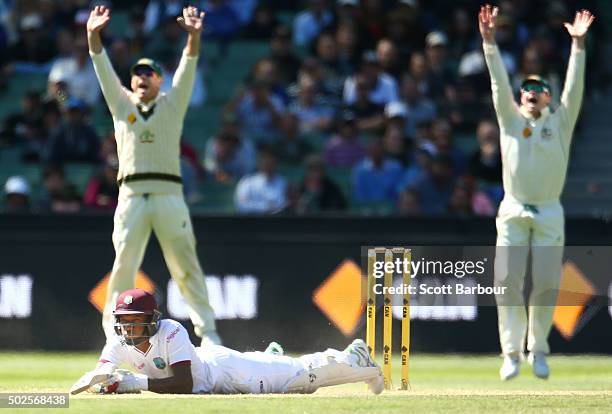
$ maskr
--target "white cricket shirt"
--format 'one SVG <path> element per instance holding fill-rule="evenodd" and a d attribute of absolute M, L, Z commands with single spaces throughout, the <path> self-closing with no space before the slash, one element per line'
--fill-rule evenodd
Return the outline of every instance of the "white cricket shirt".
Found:
<path fill-rule="evenodd" d="M 103 349 L 100 358 L 100 362 L 109 362 L 116 365 L 127 364 L 135 371 L 143 374 L 151 378 L 166 378 L 172 376 L 171 365 L 185 361 L 190 361 L 193 384 L 193 393 L 211 392 L 213 385 L 213 381 L 211 377 L 210 369 L 198 352 L 199 348 L 193 346 L 185 329 L 179 322 L 169 319 L 164 319 L 159 322 L 159 328 L 155 335 L 148 339 L 151 345 L 147 352 L 143 353 L 134 346 L 127 345 L 120 336 L 116 335 L 108 339 L 107 343 Z"/>

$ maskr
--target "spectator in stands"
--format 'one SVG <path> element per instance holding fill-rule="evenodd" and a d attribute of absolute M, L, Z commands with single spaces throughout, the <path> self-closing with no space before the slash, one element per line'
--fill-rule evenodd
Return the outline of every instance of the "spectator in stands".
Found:
<path fill-rule="evenodd" d="M 66 162 L 77 162 L 96 163 L 100 161 L 99 154 L 100 143 L 99 138 L 92 126 L 87 123 L 86 106 L 83 102 L 75 98 L 70 98 L 64 105 L 63 121 L 59 128 L 52 132 L 46 144 L 46 160 L 49 162 L 61 163 Z"/>
<path fill-rule="evenodd" d="M 409 65 L 409 74 L 411 78 L 416 84 L 417 89 L 421 95 L 431 99 L 431 95 L 430 74 L 426 58 L 424 54 L 419 52 L 415 52 L 410 56 Z"/>
<path fill-rule="evenodd" d="M 242 127 L 241 135 L 256 142 L 263 142 L 272 143 L 278 139 L 278 129 L 282 115 L 285 110 L 285 106 L 279 97 L 272 94 L 269 82 L 262 80 L 254 80 L 248 88 L 241 93 L 229 103 L 226 109 L 226 113 L 230 114 L 235 113 Z"/>
<path fill-rule="evenodd" d="M 293 42 L 296 46 L 306 48 L 311 44 L 321 31 L 333 23 L 333 12 L 329 9 L 327 0 L 308 0 L 306 9 L 297 14 L 294 20 L 293 31 Z"/>
<path fill-rule="evenodd" d="M 8 52 L 8 61 L 22 63 L 15 69 L 30 71 L 44 71 L 49 69 L 41 65 L 49 64 L 56 54 L 54 42 L 44 33 L 42 25 L 43 23 L 41 16 L 37 13 L 33 13 L 22 16 L 19 25 L 19 39 L 16 43 L 12 45 Z"/>
<path fill-rule="evenodd" d="M 242 37 L 255 40 L 274 40 L 278 35 L 277 31 L 279 23 L 270 5 L 265 2 L 260 2 L 254 9 L 252 18 L 242 32 Z M 287 27 L 283 26 L 283 30 L 289 34 L 289 42 L 291 45 L 291 35 L 290 31 Z M 272 43 L 270 48 L 274 49 L 274 45 Z"/>
<path fill-rule="evenodd" d="M 399 64 L 398 53 L 397 47 L 393 41 L 387 38 L 383 38 L 376 44 L 376 51 L 377 59 L 383 72 L 393 76 L 396 82 L 399 82 L 401 73 L 401 68 Z"/>
<path fill-rule="evenodd" d="M 444 118 L 436 118 L 431 125 L 431 138 L 436 147 L 438 153 L 450 157 L 452 163 L 453 173 L 457 176 L 461 175 L 465 170 L 467 166 L 467 161 L 464 152 L 457 146 L 454 143 L 453 131 L 452 126 L 448 119 Z"/>
<path fill-rule="evenodd" d="M 373 51 L 368 51 L 363 54 L 360 70 L 360 74 L 364 76 L 372 87 L 370 94 L 370 100 L 374 103 L 380 105 L 384 105 L 390 102 L 398 100 L 398 89 L 397 82 L 388 74 L 382 71 L 375 52 Z M 351 76 L 345 81 L 343 96 L 344 102 L 349 105 L 354 103 L 356 99 L 356 93 L 355 76 Z"/>
<path fill-rule="evenodd" d="M 219 134 L 207 141 L 205 150 L 204 167 L 209 174 L 212 174 L 217 181 L 222 182 L 236 181 L 241 179 L 245 175 L 250 174 L 254 171 L 256 162 L 256 152 L 252 141 L 240 137 L 239 126 L 233 119 L 226 119 Z"/>
<path fill-rule="evenodd" d="M 300 67 L 300 59 L 292 52 L 291 34 L 290 29 L 285 26 L 278 26 L 274 31 L 270 43 L 270 48 L 271 52 L 269 59 L 273 61 L 276 67 L 278 80 L 285 87 L 296 81 L 298 71 Z"/>
<path fill-rule="evenodd" d="M 372 102 L 370 95 L 372 86 L 364 75 L 358 73 L 355 77 L 355 91 L 356 97 L 355 102 L 348 107 L 355 115 L 357 120 L 357 128 L 363 132 L 377 133 L 383 130 L 385 121 L 384 112 L 384 106 Z"/>
<path fill-rule="evenodd" d="M 359 63 L 359 51 L 360 53 L 358 35 L 356 31 L 355 24 L 346 22 L 338 25 L 336 32 L 336 41 L 338 52 L 337 63 L 338 61 L 338 71 L 341 76 L 346 77 L 353 74 Z"/>
<path fill-rule="evenodd" d="M 407 111 L 409 115 L 406 120 L 405 125 L 405 132 L 408 137 L 414 138 L 416 134 L 417 125 L 429 122 L 436 118 L 436 107 L 433 101 L 423 95 L 419 89 L 417 83 L 409 74 L 405 74 L 402 78 L 401 89 L 401 100 L 406 106 Z"/>
<path fill-rule="evenodd" d="M 339 96 L 342 92 L 344 78 L 340 72 L 340 68 L 338 64 L 338 53 L 336 41 L 333 32 L 329 31 L 323 31 L 318 37 L 315 43 L 314 54 L 321 67 L 327 88 L 335 95 Z"/>
<path fill-rule="evenodd" d="M 444 214 L 447 210 L 453 191 L 455 182 L 452 167 L 452 159 L 447 155 L 443 154 L 439 154 L 432 160 L 430 170 L 424 174 L 411 186 L 407 188 L 414 191 L 418 194 L 418 196 L 423 214 L 432 215 Z"/>
<path fill-rule="evenodd" d="M 109 55 L 112 64 L 123 86 L 130 89 L 132 57 L 128 42 L 125 38 L 116 38 L 111 43 L 109 51 Z"/>
<path fill-rule="evenodd" d="M 26 213 L 31 211 L 30 200 L 30 186 L 25 178 L 18 176 L 12 176 L 7 179 L 4 188 L 5 195 L 4 206 L 4 212 L 9 213 Z"/>
<path fill-rule="evenodd" d="M 397 192 L 400 193 L 412 187 L 429 173 L 433 160 L 437 155 L 437 150 L 431 141 L 422 141 L 414 152 L 414 160 L 404 171 L 397 184 Z"/>
<path fill-rule="evenodd" d="M 149 57 L 156 60 L 161 60 L 171 54 L 177 54 L 176 45 L 183 43 L 184 32 L 176 22 L 175 14 L 174 16 L 166 17 L 163 21 L 161 28 L 150 34 L 150 38 L 144 51 L 144 54 Z M 178 14 L 182 14 L 181 10 Z"/>
<path fill-rule="evenodd" d="M 149 34 L 159 29 L 162 24 L 169 19 L 173 19 L 177 16 L 181 15 L 183 7 L 185 6 L 185 0 L 151 0 L 148 4 L 145 10 L 145 16 L 144 27 L 145 33 Z"/>
<path fill-rule="evenodd" d="M 501 157 L 499 144 L 500 134 L 497 123 L 488 119 L 480 121 L 477 128 L 476 137 L 478 142 L 479 148 L 472 153 L 469 163 L 469 171 L 471 175 L 489 185 L 501 185 L 502 181 L 502 174 Z"/>
<path fill-rule="evenodd" d="M 426 32 L 424 28 L 430 25 L 424 17 L 420 10 L 419 4 L 414 0 L 399 0 L 395 8 L 388 13 L 386 19 L 386 37 L 393 41 L 398 48 L 398 54 L 401 62 L 406 62 L 411 54 L 417 50 L 421 50 L 424 43 Z"/>
<path fill-rule="evenodd" d="M 449 32 L 449 37 L 451 40 L 447 46 L 450 59 L 457 61 L 466 53 L 470 51 L 474 45 L 475 41 L 475 28 L 472 23 L 472 19 L 468 15 L 468 11 L 464 8 L 459 7 L 454 9 L 452 13 L 452 21 Z"/>
<path fill-rule="evenodd" d="M 384 110 L 385 122 L 384 126 L 386 132 L 390 129 L 394 129 L 401 135 L 402 139 L 408 141 L 411 137 L 407 137 L 405 133 L 405 129 L 406 121 L 409 115 L 406 105 L 400 101 L 393 101 L 395 102 L 390 102 L 386 105 Z"/>
<path fill-rule="evenodd" d="M 42 104 L 42 129 L 37 132 L 24 135 L 25 140 L 20 143 L 23 149 L 21 158 L 23 162 L 38 162 L 42 160 L 45 154 L 45 148 L 47 144 L 49 135 L 58 129 L 62 118 L 59 106 L 56 100 L 46 98 Z"/>
<path fill-rule="evenodd" d="M 352 176 L 352 183 L 353 199 L 359 203 L 373 203 L 394 201 L 396 198 L 396 185 L 402 171 L 401 163 L 393 159 L 385 157 L 382 141 L 379 138 L 371 143 L 368 149 L 368 157 L 363 160 L 354 168 Z"/>
<path fill-rule="evenodd" d="M 284 177 L 280 176 L 277 172 L 277 156 L 270 146 L 262 145 L 259 151 L 259 168 L 257 173 L 242 178 L 236 187 L 235 199 L 236 211 L 243 213 L 277 213 L 284 209 L 287 204 L 287 183 Z"/>
<path fill-rule="evenodd" d="M 322 133 L 328 131 L 332 124 L 334 114 L 332 108 L 324 103 L 319 95 L 318 86 L 314 80 L 308 76 L 301 76 L 298 85 L 298 95 L 296 100 L 289 106 L 289 111 L 297 116 L 299 123 L 299 129 L 301 133 Z"/>
<path fill-rule="evenodd" d="M 42 209 L 56 213 L 74 213 L 80 211 L 81 207 L 81 196 L 73 184 L 66 180 L 65 174 L 63 168 L 59 165 L 55 164 L 51 164 L 46 166 L 43 172 L 44 190 L 41 199 L 41 205 Z"/>
<path fill-rule="evenodd" d="M 67 86 L 69 96 L 76 98 L 84 102 L 89 106 L 93 106 L 98 102 L 100 94 L 100 90 L 93 65 L 89 56 L 86 36 L 78 36 L 75 40 L 75 47 L 72 56 L 56 60 L 53 65 L 49 74 L 48 81 L 50 85 L 54 84 L 58 82 L 65 82 Z M 50 90 L 54 89 L 51 85 Z"/>
<path fill-rule="evenodd" d="M 476 190 L 474 181 L 466 177 L 457 180 L 451 195 L 448 207 L 448 212 L 453 215 L 470 217 L 474 215 L 483 216 L 493 216 L 495 213 L 495 207 L 489 198 L 482 192 Z"/>
<path fill-rule="evenodd" d="M 300 125 L 298 116 L 293 113 L 287 113 L 282 117 L 280 127 L 280 137 L 274 146 L 276 153 L 282 161 L 291 164 L 301 164 L 305 157 L 312 152 L 312 147 L 303 137 L 300 133 L 299 125 Z"/>
<path fill-rule="evenodd" d="M 398 202 L 398 213 L 402 215 L 409 216 L 418 216 L 422 214 L 418 193 L 415 190 L 407 189 L 399 193 Z"/>
<path fill-rule="evenodd" d="M 305 175 L 303 180 L 299 187 L 299 198 L 297 204 L 296 209 L 299 214 L 346 210 L 347 204 L 346 200 L 339 187 L 326 175 L 324 161 L 317 155 L 311 155 L 305 161 Z"/>
<path fill-rule="evenodd" d="M 232 8 L 227 0 L 203 0 L 201 9 L 206 13 L 206 25 L 203 32 L 204 37 L 221 41 L 228 41 L 237 33 L 240 28 L 241 24 L 239 17 L 235 10 Z"/>
<path fill-rule="evenodd" d="M 249 79 L 254 82 L 257 81 L 261 81 L 268 84 L 270 89 L 270 93 L 280 99 L 284 106 L 289 105 L 289 96 L 285 87 L 278 77 L 278 69 L 275 63 L 271 59 L 263 58 L 256 62 L 249 75 Z"/>
<path fill-rule="evenodd" d="M 106 161 L 101 171 L 91 178 L 87 185 L 83 199 L 84 205 L 89 208 L 99 210 L 114 211 L 118 202 L 119 189 L 117 183 L 117 176 L 119 164 L 117 158 L 109 157 Z"/>
<path fill-rule="evenodd" d="M 475 129 L 479 119 L 491 111 L 488 105 L 483 104 L 471 82 L 464 78 L 459 78 L 456 83 L 447 85 L 445 89 L 446 100 L 438 107 L 441 113 L 444 113 L 450 120 L 454 130 L 463 133 L 471 133 Z"/>
<path fill-rule="evenodd" d="M 9 115 L 3 121 L 2 129 L 0 132 L 0 141 L 3 146 L 21 145 L 31 140 L 37 140 L 42 138 L 43 130 L 42 120 L 43 114 L 41 97 L 39 91 L 31 90 L 25 93 L 21 99 L 21 111 Z"/>
<path fill-rule="evenodd" d="M 455 79 L 455 75 L 450 66 L 448 58 L 448 39 L 444 33 L 439 31 L 435 31 L 428 34 L 425 41 L 425 55 L 429 72 L 429 96 L 436 101 L 443 101 L 445 96 L 445 90 L 447 86 L 453 83 Z"/>
<path fill-rule="evenodd" d="M 357 127 L 355 114 L 349 110 L 344 110 L 341 113 L 337 122 L 337 129 L 335 134 L 328 142 L 325 148 L 324 158 L 327 165 L 335 167 L 351 167 L 363 159 L 366 151 L 360 139 Z"/>
<path fill-rule="evenodd" d="M 383 139 L 383 147 L 385 156 L 398 162 L 403 167 L 407 166 L 411 157 L 411 153 L 409 143 L 404 137 L 403 129 L 393 125 L 388 125 L 382 139 Z"/>

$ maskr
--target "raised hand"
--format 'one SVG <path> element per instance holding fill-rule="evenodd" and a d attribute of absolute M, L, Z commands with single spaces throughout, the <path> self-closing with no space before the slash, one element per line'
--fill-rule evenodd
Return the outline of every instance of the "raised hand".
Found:
<path fill-rule="evenodd" d="M 587 33 L 590 26 L 595 18 L 590 11 L 583 9 L 583 10 L 576 12 L 575 18 L 573 24 L 568 23 L 564 23 L 565 27 L 572 38 L 584 39 Z"/>
<path fill-rule="evenodd" d="M 192 6 L 188 6 L 183 9 L 183 13 L 182 17 L 178 17 L 177 20 L 181 27 L 189 33 L 192 34 L 199 34 L 202 32 L 204 25 L 204 20 L 205 12 L 199 12 L 197 8 Z"/>
<path fill-rule="evenodd" d="M 497 22 L 498 8 L 487 4 L 482 6 L 481 6 L 479 14 L 479 29 L 484 41 L 490 44 L 495 44 L 495 35 L 497 27 Z"/>
<path fill-rule="evenodd" d="M 87 32 L 99 32 L 107 25 L 110 20 L 110 9 L 104 6 L 95 6 L 91 12 L 87 22 Z"/>

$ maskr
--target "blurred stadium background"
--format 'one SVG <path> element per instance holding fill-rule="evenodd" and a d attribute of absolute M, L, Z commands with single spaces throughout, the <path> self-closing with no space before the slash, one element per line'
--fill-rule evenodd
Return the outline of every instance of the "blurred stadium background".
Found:
<path fill-rule="evenodd" d="M 199 252 L 220 320 L 220 329 L 228 344 L 243 349 L 283 338 L 289 350 L 345 344 L 346 338 L 311 301 L 313 291 L 348 259 L 359 264 L 360 246 L 378 244 L 493 244 L 495 239 L 494 214 L 503 194 L 497 130 L 476 22 L 477 0 L 311 0 L 301 1 L 213 0 L 191 2 L 208 12 L 198 76 L 185 124 L 182 153 L 182 173 L 199 243 Z M 0 0 L 0 182 L 3 186 L 0 243 L 2 249 L 0 267 L 0 348 L 95 349 L 104 342 L 96 309 L 101 294 L 94 289 L 112 267 L 112 215 L 118 192 L 115 182 L 117 161 L 111 121 L 87 54 L 84 24 L 92 2 L 81 0 Z M 598 19 L 588 40 L 586 99 L 575 135 L 564 200 L 568 244 L 608 245 L 612 235 L 612 147 L 609 143 L 611 102 L 610 81 L 612 3 L 604 0 L 500 0 L 499 44 L 516 90 L 526 73 L 539 73 L 550 80 L 554 99 L 558 101 L 571 41 L 562 25 L 577 9 L 588 7 Z M 170 80 L 185 39 L 174 19 L 185 2 L 178 0 L 112 1 L 113 19 L 104 34 L 105 45 L 123 82 L 128 85 L 130 64 L 143 55 L 158 59 Z M 415 350 L 497 352 L 495 311 L 485 309 L 464 318 L 452 313 L 421 316 L 414 326 Z M 577 312 L 566 335 L 553 331 L 553 349 L 568 352 L 610 352 L 610 311 L 600 304 Z M 158 246 L 151 244 L 139 282 L 155 287 L 167 314 L 190 324 L 171 284 Z M 278 180 L 255 198 L 269 200 L 266 208 L 237 196 L 237 188 L 249 189 L 249 178 L 263 168 Z"/>

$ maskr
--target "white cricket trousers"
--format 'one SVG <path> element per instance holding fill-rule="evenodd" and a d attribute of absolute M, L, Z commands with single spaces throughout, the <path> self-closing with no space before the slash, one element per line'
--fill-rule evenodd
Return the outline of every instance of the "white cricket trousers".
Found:
<path fill-rule="evenodd" d="M 195 349 L 200 357 L 209 367 L 213 386 L 212 392 L 216 394 L 247 394 L 280 393 L 286 392 L 288 384 L 297 377 L 307 371 L 325 366 L 331 363 L 342 363 L 354 365 L 350 355 L 340 351 L 332 349 L 302 356 L 296 358 L 269 354 L 262 352 L 240 352 L 218 345 L 214 345 Z"/>
<path fill-rule="evenodd" d="M 146 247 L 152 230 L 154 231 L 161 247 L 165 261 L 171 274 L 188 306 L 188 310 L 196 334 L 201 337 L 207 332 L 216 330 L 213 310 L 209 303 L 205 279 L 198 260 L 195 247 L 196 243 L 188 208 L 181 194 L 124 194 L 120 192 L 118 204 L 114 217 L 114 228 L 112 239 L 116 255 L 109 281 L 103 318 L 103 327 L 108 338 L 114 333 L 113 328 L 114 321 L 112 313 L 116 303 L 117 296 L 122 292 L 134 287 L 136 274 L 142 263 Z"/>
<path fill-rule="evenodd" d="M 506 286 L 505 294 L 496 296 L 498 307 L 498 322 L 501 347 L 504 354 L 523 352 L 526 336 L 528 351 L 550 353 L 547 337 L 550 332 L 557 295 L 560 284 L 564 239 L 564 213 L 561 204 L 556 200 L 535 205 L 523 204 L 506 195 L 500 206 L 496 221 L 497 233 L 497 244 L 494 270 L 496 286 Z M 523 290 L 529 250 L 530 246 L 532 255 L 532 289 L 529 299 L 529 309 L 528 316 L 525 308 Z"/>

